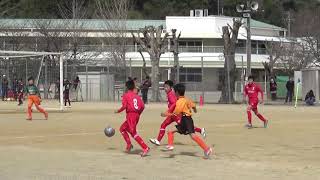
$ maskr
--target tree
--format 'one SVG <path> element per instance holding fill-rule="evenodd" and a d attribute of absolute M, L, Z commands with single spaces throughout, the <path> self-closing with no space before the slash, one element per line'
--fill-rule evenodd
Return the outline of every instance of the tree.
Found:
<path fill-rule="evenodd" d="M 266 41 L 265 44 L 266 50 L 269 56 L 269 60 L 262 63 L 266 72 L 267 72 L 267 75 L 269 78 L 270 79 L 275 77 L 274 70 L 275 65 L 276 67 L 276 63 L 278 63 L 280 59 L 284 54 L 284 47 L 281 42 L 270 41 Z"/>
<path fill-rule="evenodd" d="M 293 35 L 297 37 L 298 37 L 302 51 L 307 51 L 309 52 L 305 54 L 308 56 L 312 55 L 314 60 L 319 63 L 320 61 L 320 30 L 319 32 L 320 26 L 320 5 L 319 7 L 315 6 L 317 7 L 306 8 L 302 10 L 295 14 L 294 19 L 295 17 L 295 20 L 293 24 Z"/>
<path fill-rule="evenodd" d="M 160 101 L 159 95 L 159 87 L 160 73 L 159 68 L 160 58 L 162 54 L 166 51 L 167 47 L 168 33 L 165 33 L 162 37 L 162 33 L 164 29 L 163 26 L 153 27 L 155 26 L 148 26 L 144 28 L 142 28 L 136 33 L 132 33 L 134 40 L 139 46 L 142 50 L 148 53 L 150 57 L 152 68 L 151 76 L 152 86 L 152 100 L 158 102 Z M 143 37 L 140 37 L 142 33 Z"/>
<path fill-rule="evenodd" d="M 180 32 L 177 36 L 176 33 L 176 29 L 172 29 L 171 32 L 171 39 L 172 45 L 171 52 L 173 53 L 174 57 L 174 67 L 172 69 L 171 74 L 171 78 L 169 79 L 176 81 L 174 82 L 178 83 L 180 82 L 179 71 L 180 70 L 179 63 L 179 41 L 181 34 Z"/>
<path fill-rule="evenodd" d="M 222 29 L 223 35 L 222 35 L 224 42 L 224 56 L 225 60 L 224 67 L 224 76 L 222 82 L 222 91 L 219 103 L 233 103 L 234 99 L 233 95 L 235 82 L 237 73 L 236 70 L 235 56 L 236 44 L 238 37 L 239 28 L 242 26 L 242 19 L 233 19 L 233 24 L 232 28 L 229 24 L 227 26 L 223 26 Z"/>
<path fill-rule="evenodd" d="M 127 22 L 128 14 L 131 4 L 129 0 L 96 0 L 96 4 L 98 11 L 98 16 L 102 19 L 104 19 L 106 31 L 103 38 L 101 38 L 103 44 L 106 44 L 109 48 L 109 59 L 113 67 L 115 67 L 115 72 L 125 80 L 127 76 L 126 59 L 126 54 L 128 46 L 128 31 Z"/>

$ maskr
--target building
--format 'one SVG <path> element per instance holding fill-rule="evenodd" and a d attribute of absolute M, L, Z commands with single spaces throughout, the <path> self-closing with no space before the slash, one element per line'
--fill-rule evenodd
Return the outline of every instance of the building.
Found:
<path fill-rule="evenodd" d="M 219 86 L 223 75 L 223 71 L 224 61 L 223 52 L 222 27 L 232 23 L 232 17 L 218 16 L 194 17 L 183 16 L 179 17 L 169 16 L 164 20 L 129 20 L 121 22 L 126 32 L 124 36 L 127 39 L 126 44 L 126 52 L 127 76 L 137 77 L 140 79 L 144 79 L 142 71 L 143 62 L 137 46 L 134 42 L 131 33 L 146 26 L 158 26 L 162 25 L 168 33 L 171 29 L 177 29 L 181 34 L 179 43 L 180 81 L 188 84 L 189 88 L 196 91 L 205 89 L 205 91 L 219 91 L 221 87 Z M 110 62 L 110 53 L 108 53 L 112 47 L 105 39 L 113 32 L 112 25 L 116 25 L 119 21 L 107 21 L 93 19 L 83 20 L 60 20 L 54 19 L 50 20 L 18 19 L 0 19 L 0 50 L 7 50 L 58 51 L 66 51 L 66 57 L 71 59 L 75 40 L 76 39 L 78 55 L 77 58 L 90 61 L 91 70 L 104 71 L 108 71 L 113 68 Z M 286 29 L 258 21 L 251 19 L 252 47 L 252 73 L 257 77 L 259 81 L 263 81 L 265 73 L 263 69 L 262 62 L 268 61 L 269 56 L 267 53 L 265 43 L 269 41 L 273 41 L 280 42 L 285 41 Z M 236 61 L 238 72 L 239 82 L 242 70 L 246 68 L 246 33 L 245 26 L 242 26 L 239 31 L 238 44 L 236 56 Z M 166 52 L 161 56 L 160 71 L 162 81 L 168 79 L 173 65 L 173 52 Z M 147 66 L 150 70 L 150 60 L 147 53 L 143 52 L 147 62 Z M 78 71 L 85 71 L 81 67 Z"/>

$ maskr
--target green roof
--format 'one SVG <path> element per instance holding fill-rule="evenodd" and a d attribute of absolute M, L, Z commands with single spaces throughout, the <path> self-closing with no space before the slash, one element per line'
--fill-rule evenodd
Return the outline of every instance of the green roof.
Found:
<path fill-rule="evenodd" d="M 282 30 L 285 29 L 274 25 L 273 25 L 259 21 L 252 19 L 251 20 L 251 27 L 257 28 L 268 29 Z"/>
<path fill-rule="evenodd" d="M 65 19 L 0 19 L 0 28 L 13 28 L 24 29 L 24 28 L 28 29 L 35 28 L 43 26 L 48 27 L 54 29 L 64 29 L 69 26 L 71 29 L 94 30 L 103 30 L 110 29 L 107 27 L 125 27 L 129 30 L 138 30 L 146 26 L 158 26 L 162 25 L 165 29 L 165 20 L 125 20 L 127 21 L 119 20 L 112 20 L 90 19 L 83 19 L 79 20 Z"/>

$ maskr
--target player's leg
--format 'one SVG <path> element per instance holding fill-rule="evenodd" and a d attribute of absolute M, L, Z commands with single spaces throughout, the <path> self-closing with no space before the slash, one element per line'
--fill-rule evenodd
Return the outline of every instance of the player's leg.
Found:
<path fill-rule="evenodd" d="M 170 116 L 168 116 L 162 123 L 160 127 L 160 128 L 157 139 L 149 139 L 151 143 L 155 144 L 156 145 L 160 146 L 160 143 L 162 139 L 165 134 L 166 128 L 168 126 L 173 122 L 174 122 L 172 117 Z"/>
<path fill-rule="evenodd" d="M 252 128 L 252 112 L 251 114 L 252 106 L 250 105 L 248 105 L 247 109 L 247 113 L 248 125 L 247 123 L 246 127 L 251 128 Z"/>
<path fill-rule="evenodd" d="M 179 132 L 176 130 L 169 130 L 168 133 L 168 145 L 166 147 L 167 150 L 171 150 L 170 151 L 174 149 L 174 133 Z"/>
<path fill-rule="evenodd" d="M 27 113 L 27 120 L 32 120 L 32 110 L 33 100 L 30 95 L 28 98 Z"/>
<path fill-rule="evenodd" d="M 40 106 L 40 98 L 37 96 L 33 96 L 32 99 L 33 97 L 33 101 L 35 105 L 37 110 L 42 113 L 44 114 L 46 121 L 48 118 L 48 114 L 45 110 L 45 109 Z"/>
<path fill-rule="evenodd" d="M 267 128 L 268 122 L 267 118 L 266 120 L 264 116 L 259 113 L 257 108 L 254 108 L 253 111 L 258 118 L 264 123 L 264 128 Z"/>
<path fill-rule="evenodd" d="M 209 158 L 210 154 L 212 154 L 212 148 L 210 148 L 196 133 L 195 135 L 194 127 L 194 123 L 192 118 L 190 117 L 183 117 L 187 119 L 184 120 L 184 127 L 186 131 L 186 134 L 189 134 L 192 140 L 196 142 L 203 150 L 204 152 L 205 158 Z"/>
<path fill-rule="evenodd" d="M 137 124 L 139 121 L 140 115 L 138 114 L 127 114 L 127 120 L 129 128 L 129 132 L 131 135 L 135 140 L 141 147 L 143 150 L 143 152 L 141 154 L 142 157 L 146 156 L 150 150 L 150 148 L 146 145 L 144 141 L 137 132 L 136 128 Z"/>
<path fill-rule="evenodd" d="M 127 145 L 126 148 L 126 152 L 130 152 L 131 151 L 133 147 L 131 143 L 130 136 L 129 138 L 128 131 L 129 127 L 127 121 L 126 121 L 121 125 L 119 130 L 125 141 Z"/>

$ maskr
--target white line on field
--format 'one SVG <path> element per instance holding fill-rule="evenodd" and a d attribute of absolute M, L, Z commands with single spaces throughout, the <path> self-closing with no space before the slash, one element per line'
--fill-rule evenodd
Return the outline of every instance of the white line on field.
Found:
<path fill-rule="evenodd" d="M 25 136 L 9 137 L 0 137 L 0 140 L 17 139 L 21 139 L 36 138 L 40 138 L 55 137 L 73 136 L 79 136 L 90 135 L 94 135 L 103 134 L 103 132 L 85 132 L 83 133 L 75 133 L 61 134 L 55 135 L 39 136 Z"/>

